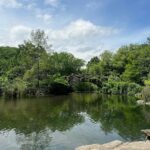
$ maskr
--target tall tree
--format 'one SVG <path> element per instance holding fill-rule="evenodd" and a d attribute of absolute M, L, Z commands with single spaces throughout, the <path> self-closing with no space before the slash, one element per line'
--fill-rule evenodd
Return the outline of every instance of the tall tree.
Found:
<path fill-rule="evenodd" d="M 31 43 L 32 43 L 34 44 L 37 51 L 37 61 L 38 65 L 37 69 L 38 77 L 38 89 L 40 86 L 40 81 L 39 83 L 40 78 L 39 80 L 40 76 L 39 74 L 40 66 L 40 52 L 43 51 L 50 50 L 51 46 L 51 45 L 48 44 L 48 37 L 43 30 L 37 29 L 38 30 L 33 30 L 31 33 Z"/>

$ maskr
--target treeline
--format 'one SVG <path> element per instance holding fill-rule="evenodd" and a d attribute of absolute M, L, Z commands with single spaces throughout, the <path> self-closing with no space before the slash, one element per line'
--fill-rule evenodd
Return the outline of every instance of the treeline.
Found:
<path fill-rule="evenodd" d="M 31 38 L 22 44 L 17 47 L 19 48 L 11 47 L 0 47 L 0 94 L 9 97 L 19 97 L 23 95 L 37 95 L 60 94 L 64 94 L 75 91 L 80 92 L 86 92 L 95 91 L 104 93 L 109 94 L 133 94 L 141 92 L 146 83 L 146 88 L 145 92 L 149 91 L 150 79 L 150 42 L 149 38 L 144 44 L 132 44 L 128 46 L 123 46 L 115 53 L 108 51 L 104 51 L 100 56 L 91 58 L 91 59 L 86 65 L 85 61 L 74 57 L 72 54 L 65 52 L 58 53 L 51 50 L 51 45 L 48 45 L 48 38 L 43 31 L 37 30 L 31 32 Z"/>
<path fill-rule="evenodd" d="M 90 62 L 88 62 L 87 67 L 87 72 L 90 74 L 97 75 L 101 78 L 102 82 L 102 84 L 101 91 L 105 93 L 114 94 L 134 94 L 140 92 L 143 86 L 147 85 L 150 80 L 150 42 L 148 39 L 147 43 L 141 44 L 133 44 L 126 46 L 121 47 L 116 53 L 113 53 L 109 51 L 105 51 L 99 56 L 101 57 L 96 57 L 92 58 Z"/>

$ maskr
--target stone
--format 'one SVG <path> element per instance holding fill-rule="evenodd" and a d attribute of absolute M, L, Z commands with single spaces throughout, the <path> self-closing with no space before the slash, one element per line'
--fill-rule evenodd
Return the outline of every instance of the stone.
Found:
<path fill-rule="evenodd" d="M 146 102 L 145 104 L 149 106 L 150 106 L 150 102 Z"/>
<path fill-rule="evenodd" d="M 81 147 L 74 149 L 77 150 L 95 150 L 99 149 L 100 145 L 98 144 L 94 144 L 92 145 L 81 146 Z"/>
<path fill-rule="evenodd" d="M 138 100 L 137 103 L 139 105 L 146 105 L 150 106 L 150 102 L 146 102 L 143 100 Z"/>
<path fill-rule="evenodd" d="M 150 129 L 145 129 L 140 131 L 147 135 L 150 136 Z"/>
<path fill-rule="evenodd" d="M 113 141 L 109 143 L 101 145 L 105 148 L 108 149 L 112 149 L 119 146 L 119 145 L 123 144 L 123 142 L 118 140 L 114 141 Z"/>
<path fill-rule="evenodd" d="M 118 147 L 113 150 L 150 150 L 150 143 L 148 140 L 147 142 L 143 141 L 139 141 L 137 142 L 132 142 L 125 144 L 127 143 L 125 143 Z"/>
<path fill-rule="evenodd" d="M 84 146 L 79 147 L 74 150 L 150 150 L 150 142 L 148 141 L 143 141 L 131 142 L 127 142 L 123 143 L 122 141 L 112 141 L 112 142 L 104 144 L 96 144 Z"/>
<path fill-rule="evenodd" d="M 145 103 L 145 101 L 143 100 L 138 100 L 137 103 L 139 105 L 144 105 Z"/>

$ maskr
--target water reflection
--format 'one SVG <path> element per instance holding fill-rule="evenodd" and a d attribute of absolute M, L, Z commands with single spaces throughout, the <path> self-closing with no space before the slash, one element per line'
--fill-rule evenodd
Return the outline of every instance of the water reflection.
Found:
<path fill-rule="evenodd" d="M 147 107 L 136 107 L 134 98 L 123 96 L 125 97 L 103 95 L 95 94 L 72 94 L 67 96 L 55 96 L 43 98 L 32 98 L 24 99 L 16 101 L 8 101 L 1 99 L 0 102 L 0 148 L 7 149 L 15 150 L 19 149 L 24 150 L 41 150 L 45 149 L 60 150 L 70 150 L 80 145 L 86 144 L 97 143 L 102 143 L 117 139 L 124 140 L 138 140 L 143 138 L 141 135 L 140 130 L 146 128 L 150 128 L 150 109 Z"/>

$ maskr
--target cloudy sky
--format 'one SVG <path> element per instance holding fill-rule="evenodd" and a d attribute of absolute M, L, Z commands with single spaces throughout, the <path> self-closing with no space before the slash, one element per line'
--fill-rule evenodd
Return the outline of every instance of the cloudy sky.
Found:
<path fill-rule="evenodd" d="M 98 55 L 104 50 L 108 49 L 114 52 L 119 47 L 124 44 L 141 42 L 145 41 L 148 36 L 150 36 L 150 8 L 150 0 L 0 0 L 0 44 L 1 46 L 5 45 L 16 46 L 22 42 L 29 37 L 31 30 L 36 29 L 43 29 L 48 34 L 49 38 L 49 42 L 53 45 L 53 49 L 57 51 L 67 51 L 72 53 L 76 56 L 88 60 L 90 57 Z"/>

